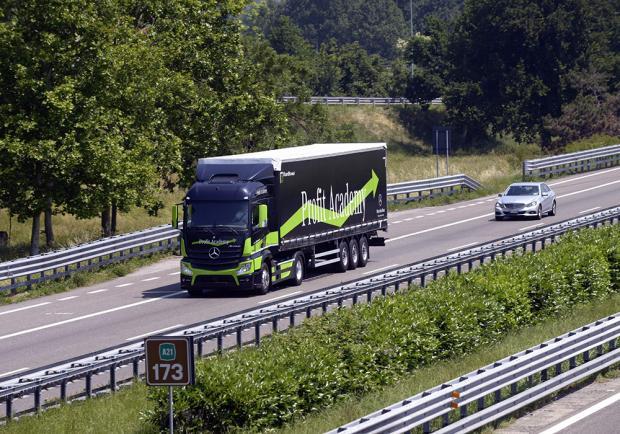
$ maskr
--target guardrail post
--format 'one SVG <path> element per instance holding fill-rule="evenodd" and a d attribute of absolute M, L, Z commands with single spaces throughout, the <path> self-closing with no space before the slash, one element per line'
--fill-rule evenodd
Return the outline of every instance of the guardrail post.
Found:
<path fill-rule="evenodd" d="M 420 286 L 423 287 L 425 286 L 425 274 L 421 274 L 420 277 Z"/>
<path fill-rule="evenodd" d="M 34 408 L 37 413 L 39 413 L 41 410 L 41 388 L 39 387 L 37 387 L 34 392 Z"/>
<path fill-rule="evenodd" d="M 242 332 L 243 330 L 240 326 L 238 329 L 237 327 L 236 338 L 237 344 L 237 348 L 241 348 L 242 346 Z"/>
<path fill-rule="evenodd" d="M 290 313 L 289 318 L 289 323 L 290 327 L 296 326 L 295 325 L 296 321 L 296 315 L 294 311 Z"/>
<path fill-rule="evenodd" d="M 110 389 L 113 394 L 117 389 L 116 378 L 116 367 L 114 363 L 110 368 Z"/>
<path fill-rule="evenodd" d="M 6 416 L 7 420 L 11 420 L 13 415 L 12 405 L 13 401 L 13 399 L 12 395 L 10 395 L 7 397 L 6 404 Z"/>
<path fill-rule="evenodd" d="M 221 355 L 223 348 L 223 332 L 222 334 L 221 332 L 217 334 L 217 350 Z"/>
<path fill-rule="evenodd" d="M 272 329 L 273 333 L 279 332 L 278 331 L 278 318 L 276 317 L 275 316 L 272 320 Z"/>
<path fill-rule="evenodd" d="M 525 181 L 526 179 L 526 161 L 523 161 L 522 164 L 522 180 Z"/>
<path fill-rule="evenodd" d="M 197 343 L 197 353 L 198 357 L 202 357 L 203 355 L 203 341 L 201 340 L 200 339 Z"/>
<path fill-rule="evenodd" d="M 424 422 L 423 427 L 423 433 L 425 434 L 429 434 L 431 433 L 430 424 L 429 422 Z"/>
<path fill-rule="evenodd" d="M 85 380 L 86 388 L 86 398 L 88 399 L 92 398 L 92 374 L 90 373 L 89 372 L 86 376 Z"/>
<path fill-rule="evenodd" d="M 66 390 L 66 381 L 62 381 L 60 388 L 60 397 L 61 401 L 65 402 L 67 401 Z"/>
<path fill-rule="evenodd" d="M 139 361 L 138 359 L 134 359 L 132 364 L 133 366 L 133 377 L 136 378 L 139 376 Z"/>
<path fill-rule="evenodd" d="M 260 345 L 260 323 L 257 322 L 255 325 L 255 345 L 258 346 Z"/>

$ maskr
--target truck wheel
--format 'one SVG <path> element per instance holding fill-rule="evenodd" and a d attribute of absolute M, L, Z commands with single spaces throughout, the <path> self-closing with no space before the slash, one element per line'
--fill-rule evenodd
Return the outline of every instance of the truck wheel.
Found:
<path fill-rule="evenodd" d="M 189 288 L 187 290 L 189 297 L 195 298 L 201 296 L 202 294 L 202 289 L 198 288 Z"/>
<path fill-rule="evenodd" d="M 359 253 L 359 245 L 356 239 L 352 238 L 349 242 L 349 259 L 350 257 L 349 264 L 349 269 L 352 270 L 356 269 L 358 265 L 360 256 Z"/>
<path fill-rule="evenodd" d="M 358 266 L 360 267 L 364 267 L 367 265 L 369 258 L 369 244 L 367 239 L 365 236 L 361 236 L 359 240 L 359 255 Z"/>
<path fill-rule="evenodd" d="M 346 272 L 349 266 L 349 249 L 348 245 L 346 241 L 341 241 L 338 246 L 339 250 L 339 261 L 337 264 L 337 270 L 340 272 Z"/>
<path fill-rule="evenodd" d="M 297 252 L 294 257 L 293 266 L 293 281 L 294 286 L 299 286 L 303 282 L 304 274 L 304 264 L 303 255 Z"/>
<path fill-rule="evenodd" d="M 263 263 L 261 268 L 260 277 L 260 284 L 258 288 L 259 294 L 263 295 L 268 293 L 270 289 L 271 281 L 271 276 L 269 267 L 269 263 Z"/>

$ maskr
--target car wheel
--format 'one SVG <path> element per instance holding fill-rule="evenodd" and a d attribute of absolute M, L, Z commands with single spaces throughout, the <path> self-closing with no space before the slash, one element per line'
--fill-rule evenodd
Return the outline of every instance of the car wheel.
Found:
<path fill-rule="evenodd" d="M 542 207 L 542 205 L 539 205 L 536 217 L 539 220 L 541 220 L 543 216 Z"/>
<path fill-rule="evenodd" d="M 261 268 L 260 277 L 260 284 L 258 288 L 258 293 L 262 295 L 266 294 L 269 292 L 271 284 L 271 276 L 269 267 L 269 263 L 263 263 Z"/>
<path fill-rule="evenodd" d="M 340 272 L 346 272 L 349 266 L 349 249 L 348 245 L 346 241 L 341 241 L 338 246 L 339 252 L 339 261 L 337 264 L 337 270 Z"/>
<path fill-rule="evenodd" d="M 304 274 L 304 267 L 303 254 L 297 253 L 294 258 L 293 265 L 293 272 L 294 274 L 293 278 L 294 286 L 299 286 L 303 282 Z"/>
<path fill-rule="evenodd" d="M 552 205 L 552 207 L 550 211 L 549 210 L 549 215 L 551 216 L 555 216 L 557 211 L 557 206 L 555 200 Z"/>
<path fill-rule="evenodd" d="M 364 267 L 367 265 L 369 258 L 369 244 L 367 239 L 365 236 L 361 236 L 359 240 L 359 255 L 358 266 L 360 267 Z"/>
<path fill-rule="evenodd" d="M 359 245 L 356 239 L 352 238 L 349 243 L 349 269 L 352 270 L 356 269 L 358 265 L 359 261 Z"/>

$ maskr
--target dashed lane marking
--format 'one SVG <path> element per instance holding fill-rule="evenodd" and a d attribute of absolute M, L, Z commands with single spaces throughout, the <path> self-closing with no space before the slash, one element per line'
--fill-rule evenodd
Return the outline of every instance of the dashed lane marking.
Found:
<path fill-rule="evenodd" d="M 108 291 L 108 289 L 98 289 L 100 290 L 95 290 L 87 292 L 89 294 L 94 294 Z"/>
<path fill-rule="evenodd" d="M 140 280 L 143 282 L 146 282 L 156 280 L 161 278 L 158 275 L 157 277 L 153 277 L 145 279 Z"/>
<path fill-rule="evenodd" d="M 117 288 L 119 288 L 126 287 L 135 284 L 132 282 L 131 283 L 127 283 L 114 286 Z"/>
<path fill-rule="evenodd" d="M 257 303 L 259 305 L 266 304 L 270 302 L 288 297 L 302 292 L 303 291 L 296 291 L 291 293 L 290 293 L 277 297 L 271 298 L 267 300 L 264 300 Z"/>
<path fill-rule="evenodd" d="M 183 326 L 183 324 L 176 324 L 176 325 L 149 332 L 135 336 L 126 339 L 126 341 L 129 341 L 152 335 L 155 335 L 162 332 Z"/>
<path fill-rule="evenodd" d="M 44 302 L 42 303 L 14 309 L 2 312 L 0 312 L 0 316 L 12 313 L 26 310 L 47 305 L 52 303 L 50 302 Z"/>

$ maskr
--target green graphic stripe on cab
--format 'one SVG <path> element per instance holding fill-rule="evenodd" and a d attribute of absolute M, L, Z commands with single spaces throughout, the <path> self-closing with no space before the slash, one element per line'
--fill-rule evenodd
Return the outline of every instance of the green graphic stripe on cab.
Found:
<path fill-rule="evenodd" d="M 284 223 L 280 229 L 280 236 L 284 237 L 298 226 L 302 224 L 305 215 L 312 215 L 315 220 L 337 227 L 341 227 L 366 198 L 371 194 L 375 197 L 379 182 L 379 179 L 373 169 L 371 172 L 371 179 L 356 193 L 354 197 L 340 213 L 309 203 L 305 204 L 300 208 Z"/>

